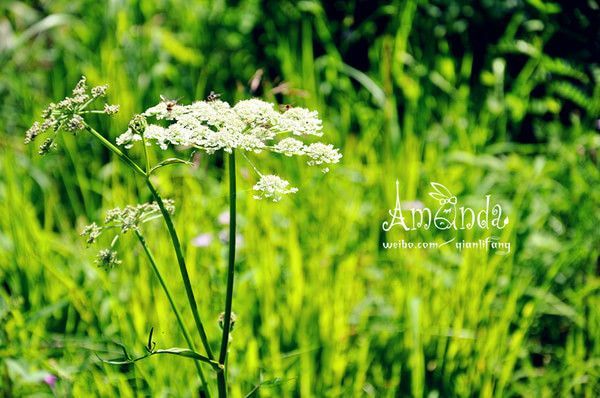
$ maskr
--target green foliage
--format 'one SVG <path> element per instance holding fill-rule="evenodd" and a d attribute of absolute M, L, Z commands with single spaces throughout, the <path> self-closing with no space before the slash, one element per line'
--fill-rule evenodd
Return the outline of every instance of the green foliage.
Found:
<path fill-rule="evenodd" d="M 100 220 L 107 209 L 150 198 L 139 180 L 99 145 L 82 134 L 60 138 L 64 156 L 47 155 L 43 160 L 22 144 L 23 135 L 46 103 L 64 96 L 84 73 L 92 84 L 110 83 L 109 102 L 122 105 L 115 118 L 98 120 L 104 134 L 113 138 L 125 131 L 131 115 L 157 102 L 161 94 L 187 102 L 217 92 L 229 100 L 258 96 L 320 110 L 326 133 L 342 150 L 343 160 L 325 179 L 319 171 L 305 170 L 296 159 L 276 159 L 300 193 L 275 205 L 252 200 L 250 172 L 240 169 L 238 221 L 243 242 L 238 254 L 235 311 L 238 316 L 231 346 L 229 377 L 233 396 L 424 396 L 600 396 L 600 279 L 598 275 L 600 200 L 599 140 L 595 122 L 600 110 L 600 67 L 592 57 L 599 41 L 589 35 L 595 23 L 592 1 L 570 7 L 547 1 L 493 2 L 408 1 L 377 5 L 373 2 L 268 2 L 189 2 L 181 0 L 107 2 L 61 1 L 3 2 L 0 11 L 0 388 L 4 396 L 52 395 L 43 378 L 49 374 L 59 376 L 53 391 L 57 396 L 187 396 L 198 387 L 193 362 L 178 355 L 162 355 L 134 363 L 106 364 L 97 358 L 129 358 L 126 350 L 143 353 L 150 328 L 158 348 L 186 346 L 159 285 L 133 235 L 118 241 L 122 264 L 108 272 L 97 267 L 78 235 L 83 225 Z M 511 221 L 501 238 L 512 243 L 511 255 L 500 256 L 482 251 L 393 251 L 381 249 L 381 240 L 407 237 L 395 230 L 385 236 L 380 227 L 395 201 L 394 179 L 402 181 L 402 198 L 426 201 L 429 181 L 440 181 L 468 201 L 492 193 L 508 210 Z M 216 238 L 223 228 L 217 218 L 228 207 L 222 160 L 195 154 L 195 168 L 173 164 L 171 177 L 159 169 L 152 174 L 163 194 L 178 203 L 175 221 L 208 335 L 219 336 L 218 320 L 225 292 L 226 245 Z M 144 233 L 181 309 L 186 296 L 177 276 L 175 259 L 166 234 L 159 228 L 145 227 Z M 207 231 L 216 237 L 208 247 L 193 247 L 192 238 Z M 191 314 L 184 314 L 189 329 L 194 329 Z M 430 230 L 423 238 L 438 239 Z"/>

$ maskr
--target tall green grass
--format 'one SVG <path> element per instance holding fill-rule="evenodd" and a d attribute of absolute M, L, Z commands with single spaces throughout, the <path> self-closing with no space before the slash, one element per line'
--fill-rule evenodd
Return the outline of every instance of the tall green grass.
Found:
<path fill-rule="evenodd" d="M 119 244 L 124 264 L 108 273 L 96 267 L 78 235 L 81 226 L 102 217 L 106 209 L 130 203 L 146 191 L 125 168 L 84 135 L 64 138 L 62 153 L 41 158 L 21 144 L 23 132 L 47 102 L 62 97 L 83 73 L 94 83 L 111 83 L 110 101 L 122 104 L 116 121 L 101 121 L 104 133 L 114 138 L 124 130 L 130 116 L 167 95 L 189 101 L 216 91 L 231 100 L 255 95 L 319 109 L 331 140 L 343 148 L 344 160 L 326 177 L 301 167 L 294 159 L 259 159 L 266 167 L 283 168 L 300 193 L 275 205 L 252 201 L 250 166 L 240 162 L 239 222 L 243 245 L 239 251 L 234 309 L 238 316 L 229 359 L 232 396 L 244 396 L 261 383 L 258 396 L 392 396 L 597 396 L 600 392 L 600 335 L 598 258 L 600 243 L 599 141 L 593 125 L 599 109 L 600 70 L 597 64 L 583 66 L 544 52 L 558 18 L 552 8 L 525 6 L 510 11 L 511 17 L 493 25 L 500 35 L 481 52 L 455 44 L 451 34 L 469 40 L 459 25 L 436 14 L 436 9 L 470 25 L 477 21 L 452 5 L 409 1 L 384 5 L 355 20 L 331 17 L 321 3 L 199 2 L 141 0 L 116 3 L 59 1 L 32 6 L 18 1 L 1 6 L 0 27 L 11 27 L 0 49 L 0 132 L 0 390 L 5 396 L 52 395 L 42 380 L 45 371 L 59 376 L 54 392 L 58 396 L 189 396 L 196 388 L 193 364 L 181 359 L 154 358 L 128 366 L 108 366 L 97 359 L 122 356 L 122 347 L 141 354 L 151 326 L 158 346 L 185 346 L 159 286 L 132 235 Z M 400 179 L 403 199 L 428 202 L 428 182 L 441 181 L 465 202 L 476 206 L 487 192 L 503 204 L 512 220 L 501 236 L 513 244 L 509 256 L 478 251 L 390 251 L 381 249 L 381 241 L 415 237 L 393 231 L 385 235 L 380 228 L 395 200 L 395 179 Z M 209 336 L 217 336 L 226 269 L 226 246 L 216 238 L 208 248 L 195 248 L 190 241 L 201 232 L 220 233 L 218 217 L 228 206 L 221 160 L 198 155 L 196 168 L 179 167 L 170 179 L 159 173 L 156 182 L 164 194 L 177 202 L 175 220 Z M 167 236 L 159 223 L 146 227 L 145 235 L 182 308 L 186 303 Z M 352 44 L 341 33 L 369 40 L 361 67 L 348 54 Z M 265 71 L 260 89 L 253 94 L 247 82 L 260 67 Z M 530 127 L 534 143 L 518 143 Z M 474 240 L 487 235 L 474 232 L 457 237 Z M 420 237 L 427 240 L 442 239 L 430 231 Z"/>

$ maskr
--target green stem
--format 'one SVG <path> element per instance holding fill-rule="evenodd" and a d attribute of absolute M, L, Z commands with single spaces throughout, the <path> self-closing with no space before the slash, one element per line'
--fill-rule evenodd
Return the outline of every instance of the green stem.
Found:
<path fill-rule="evenodd" d="M 144 135 L 142 133 L 142 140 L 143 150 L 145 162 L 145 171 L 146 175 L 149 175 L 150 167 L 149 159 L 146 142 Z"/>
<path fill-rule="evenodd" d="M 196 351 L 195 347 L 188 331 L 183 321 L 181 314 L 174 301 L 173 297 L 158 268 L 154 257 L 150 251 L 144 238 L 138 230 L 134 231 L 140 243 L 161 286 L 165 294 L 176 317 L 180 329 L 189 347 L 192 351 Z M 210 395 L 205 377 L 202 371 L 199 361 L 194 361 L 195 366 L 202 383 L 202 388 L 208 398 Z"/>
<path fill-rule="evenodd" d="M 86 124 L 85 128 L 93 135 L 106 147 L 110 150 L 129 166 L 136 172 L 141 175 L 145 177 L 147 176 L 146 172 L 139 167 L 137 163 L 130 158 L 117 147 L 109 141 L 94 129 L 90 126 Z"/>
<path fill-rule="evenodd" d="M 182 251 L 180 242 L 172 221 L 171 216 L 166 208 L 160 195 L 149 179 L 146 177 L 146 183 L 159 207 L 165 221 L 176 255 L 178 264 L 186 293 L 191 309 L 194 320 L 201 339 L 207 354 L 210 359 L 214 359 L 208 340 L 206 333 L 199 315 L 197 305 Z"/>
<path fill-rule="evenodd" d="M 219 359 L 219 364 L 223 365 L 223 370 L 219 372 L 217 376 L 219 391 L 219 396 L 222 398 L 227 397 L 226 372 L 225 365 L 227 356 L 230 330 L 231 328 L 231 318 L 234 283 L 235 258 L 236 242 L 236 178 L 235 155 L 233 151 L 229 157 L 229 194 L 230 208 L 228 265 L 226 294 L 222 336 Z"/>

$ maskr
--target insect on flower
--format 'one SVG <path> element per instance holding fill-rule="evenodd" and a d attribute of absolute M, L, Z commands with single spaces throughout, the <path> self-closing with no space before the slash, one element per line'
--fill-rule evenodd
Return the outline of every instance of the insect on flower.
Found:
<path fill-rule="evenodd" d="M 281 104 L 279 107 L 281 112 L 285 112 L 293 108 L 293 105 L 289 104 Z"/>
<path fill-rule="evenodd" d="M 174 106 L 177 105 L 178 101 L 183 97 L 181 97 L 177 99 L 168 99 L 166 96 L 160 95 L 160 99 L 166 106 L 167 113 L 172 111 Z"/>
<path fill-rule="evenodd" d="M 215 101 L 220 98 L 221 94 L 218 94 L 213 91 L 212 90 L 208 96 L 207 95 L 206 101 L 211 102 Z"/>

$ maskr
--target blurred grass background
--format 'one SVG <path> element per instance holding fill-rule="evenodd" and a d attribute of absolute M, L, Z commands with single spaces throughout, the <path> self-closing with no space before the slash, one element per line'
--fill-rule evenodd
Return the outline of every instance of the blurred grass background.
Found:
<path fill-rule="evenodd" d="M 238 315 L 231 352 L 230 382 L 233 396 L 243 396 L 263 381 L 258 396 L 347 397 L 465 397 L 478 396 L 595 397 L 600 395 L 600 242 L 599 137 L 595 121 L 600 114 L 599 3 L 593 0 L 560 3 L 540 0 L 489 1 L 301 2 L 144 0 L 130 1 L 4 1 L 0 6 L 0 390 L 2 396 L 190 396 L 197 387 L 193 364 L 179 358 L 153 358 L 128 366 L 106 366 L 96 359 L 120 356 L 120 345 L 140 354 L 151 326 L 159 347 L 184 346 L 167 302 L 132 236 L 118 244 L 124 264 L 108 273 L 93 264 L 94 248 L 86 249 L 78 234 L 82 225 L 102 219 L 106 209 L 150 198 L 138 180 L 89 136 L 65 137 L 58 151 L 40 159 L 35 148 L 23 146 L 23 134 L 47 103 L 64 97 L 83 73 L 93 84 L 110 83 L 109 101 L 122 105 L 116 119 L 98 119 L 100 130 L 113 139 L 125 129 L 130 116 L 157 102 L 161 94 L 188 102 L 214 91 L 230 102 L 256 95 L 272 101 L 318 109 L 324 121 L 327 139 L 343 149 L 343 162 L 325 176 L 290 158 L 258 157 L 261 168 L 281 171 L 301 192 L 275 205 L 252 200 L 250 189 L 254 181 L 247 164 L 240 163 L 239 206 L 242 247 L 239 254 L 234 310 Z M 198 156 L 196 168 L 173 167 L 156 181 L 164 195 L 176 199 L 176 220 L 200 306 L 214 348 L 218 343 L 217 317 L 223 309 L 226 246 L 220 241 L 218 216 L 227 208 L 227 190 L 220 157 Z M 442 181 L 464 203 L 477 207 L 488 192 L 507 209 L 511 222 L 500 236 L 513 244 L 508 257 L 475 250 L 385 251 L 381 241 L 416 238 L 395 230 L 386 235 L 380 228 L 395 200 L 394 179 L 400 179 L 403 199 L 428 203 L 428 181 Z M 159 222 L 144 229 L 149 242 L 182 307 L 186 304 L 167 235 Z M 191 239 L 205 232 L 216 237 L 208 247 L 193 247 Z M 486 238 L 487 231 L 461 232 L 458 239 Z M 53 389 L 41 380 L 49 374 L 59 377 Z M 430 230 L 419 238 L 441 241 L 443 237 Z"/>

